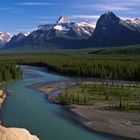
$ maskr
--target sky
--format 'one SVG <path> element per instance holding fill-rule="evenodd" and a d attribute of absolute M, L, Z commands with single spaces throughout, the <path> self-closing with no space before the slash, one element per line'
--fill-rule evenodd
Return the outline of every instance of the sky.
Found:
<path fill-rule="evenodd" d="M 13 34 L 16 34 L 20 32 L 30 32 L 38 27 L 38 25 L 47 24 L 56 22 L 60 16 L 67 16 L 71 18 L 73 20 L 79 22 L 84 20 L 84 19 L 88 20 L 92 24 L 96 25 L 96 22 L 100 15 L 108 11 L 112 11 L 113 12 L 118 16 L 124 19 L 131 19 L 140 18 L 140 0 L 0 0 L 0 31 L 5 32 L 9 32 Z"/>

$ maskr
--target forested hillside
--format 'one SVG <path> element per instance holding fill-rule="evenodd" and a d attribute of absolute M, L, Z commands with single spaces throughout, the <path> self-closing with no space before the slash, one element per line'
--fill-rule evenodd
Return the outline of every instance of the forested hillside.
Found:
<path fill-rule="evenodd" d="M 136 45 L 125 46 L 119 47 L 105 48 L 99 48 L 95 50 L 94 50 L 88 54 L 98 54 L 113 55 L 140 55 L 140 44 L 138 44 Z"/>

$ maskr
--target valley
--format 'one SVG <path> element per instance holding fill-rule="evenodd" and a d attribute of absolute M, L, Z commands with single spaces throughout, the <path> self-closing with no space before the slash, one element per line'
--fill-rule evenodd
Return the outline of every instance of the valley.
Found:
<path fill-rule="evenodd" d="M 1 86 L 9 90 L 8 93 L 12 94 L 17 102 L 27 102 L 27 104 L 22 104 L 21 110 L 15 109 L 21 114 L 27 110 L 31 111 L 30 114 L 30 119 L 26 115 L 22 117 L 19 117 L 13 114 L 13 118 L 11 122 L 8 117 L 9 110 L 15 108 L 13 102 L 9 96 L 7 97 L 6 102 L 7 102 L 4 106 L 8 105 L 6 110 L 2 108 L 2 124 L 8 127 L 12 126 L 19 127 L 23 127 L 27 129 L 32 133 L 37 135 L 42 140 L 44 140 L 48 135 L 49 139 L 57 139 L 51 135 L 51 130 L 48 126 L 45 132 L 46 127 L 45 123 L 42 121 L 47 121 L 46 125 L 50 119 L 46 120 L 47 114 L 37 123 L 44 124 L 41 128 L 35 130 L 32 128 L 36 125 L 40 125 L 32 121 L 32 126 L 27 123 L 21 123 L 21 119 L 27 121 L 31 121 L 33 113 L 37 109 L 32 109 L 32 104 L 29 109 L 28 109 L 31 99 L 29 96 L 29 100 L 25 97 L 30 93 L 33 99 L 34 93 L 37 97 L 43 92 L 48 93 L 46 94 L 41 94 L 41 98 L 39 97 L 39 99 L 44 101 L 51 106 L 55 106 L 54 109 L 58 106 L 65 109 L 67 116 L 60 114 L 67 119 L 72 117 L 75 123 L 82 125 L 82 129 L 85 135 L 85 130 L 83 130 L 83 125 L 87 128 L 93 130 L 93 135 L 96 131 L 101 133 L 115 134 L 111 139 L 125 139 L 117 136 L 122 136 L 130 138 L 139 138 L 138 132 L 139 128 L 139 123 L 136 118 L 139 116 L 139 64 L 139 55 L 120 55 L 116 56 L 104 55 L 99 55 L 89 54 L 89 51 L 86 52 L 78 51 L 74 53 L 70 52 L 41 54 L 11 54 L 1 54 L 1 58 L 0 63 L 4 62 L 11 63 L 15 63 L 22 67 L 23 72 L 23 76 L 20 84 L 18 86 L 18 81 L 9 83 Z M 86 113 L 90 114 L 91 109 L 98 116 L 99 120 L 106 121 L 103 123 L 104 127 L 99 126 L 101 125 L 96 118 L 92 119 L 88 115 L 86 119 Z M 112 115 L 117 113 L 119 118 L 114 121 L 119 122 L 117 126 L 111 122 L 112 127 L 106 123 L 105 122 L 108 122 L 107 117 L 113 120 Z M 132 121 L 131 125 L 132 129 L 126 129 L 128 121 Z M 69 109 L 77 114 L 76 116 L 75 115 L 70 117 Z M 91 125 L 88 125 L 87 118 L 92 122 L 97 123 L 96 127 L 91 122 Z M 93 138 L 92 133 L 87 132 L 87 136 L 85 137 Z M 45 102 L 41 108 L 37 107 L 39 110 L 47 107 Z M 134 115 L 135 120 L 137 125 L 133 125 L 133 121 L 132 116 Z M 103 119 L 100 115 L 102 116 L 102 113 L 109 114 Z M 122 133 L 122 129 L 128 130 L 128 133 Z M 42 116 L 38 115 L 34 119 L 40 118 Z M 12 122 L 14 118 L 19 121 Z M 131 117 L 125 118 L 126 114 Z M 113 131 L 112 126 L 117 130 Z M 21 89 L 25 91 L 24 93 L 20 91 Z M 9 105 L 14 108 L 9 107 L 8 103 L 12 103 Z M 36 106 L 39 105 L 41 103 L 37 103 Z M 107 137 L 103 135 L 103 139 Z M 81 121 L 82 117 L 85 120 Z M 137 131 L 135 134 L 133 130 Z M 79 118 L 77 115 L 81 115 Z M 22 100 L 22 95 L 24 97 Z M 17 103 L 20 105 L 22 103 Z M 107 129 L 109 131 L 104 131 Z M 76 136 L 79 137 L 79 134 Z M 27 114 L 29 115 L 29 111 Z M 91 112 L 91 116 L 93 115 Z M 25 96 L 26 91 L 27 93 Z"/>
<path fill-rule="evenodd" d="M 140 0 L 117 1 L 107 0 L 90 0 L 86 1 L 82 0 L 73 0 L 69 1 L 63 0 L 41 0 L 35 1 L 21 0 L 1 0 L 0 13 L 1 20 L 0 25 L 0 117 L 0 140 L 140 140 L 140 20 L 139 13 Z"/>
<path fill-rule="evenodd" d="M 83 139 L 83 140 L 87 139 L 92 140 L 93 138 L 101 140 L 126 140 L 130 138 L 128 138 L 120 137 L 116 135 L 110 135 L 105 133 L 93 131 L 89 131 L 89 129 L 84 129 L 86 128 L 82 126 L 80 121 L 82 121 L 82 123 L 86 123 L 86 120 L 82 117 L 72 114 L 64 107 L 57 104 L 54 104 L 48 101 L 45 95 L 38 91 L 33 89 L 29 89 L 28 86 L 32 84 L 43 82 L 43 81 L 47 83 L 47 84 L 51 82 L 61 81 L 65 82 L 73 79 L 74 78 L 67 77 L 52 73 L 50 73 L 44 68 L 35 67 L 29 66 L 22 66 L 23 74 L 23 79 L 15 82 L 13 82 L 3 85 L 4 88 L 7 88 L 8 92 L 8 95 L 5 101 L 1 110 L 1 116 L 2 124 L 7 127 L 22 127 L 28 129 L 31 133 L 36 135 L 42 140 L 49 139 L 53 140 L 57 139 L 59 140 L 66 139 L 70 140 L 71 139 Z M 135 119 L 136 121 L 137 114 L 134 113 Z M 97 124 L 98 128 L 103 128 L 98 125 Z M 136 137 L 135 133 L 133 137 Z M 135 126 L 132 125 L 133 129 Z M 121 122 L 123 123 L 123 119 Z"/>

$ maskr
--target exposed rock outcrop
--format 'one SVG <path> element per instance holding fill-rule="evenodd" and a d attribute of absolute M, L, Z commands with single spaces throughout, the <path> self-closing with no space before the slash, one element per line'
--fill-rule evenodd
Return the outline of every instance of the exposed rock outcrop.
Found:
<path fill-rule="evenodd" d="M 1 106 L 6 96 L 6 95 L 5 91 L 1 90 L 0 91 L 0 109 L 1 107 Z"/>
<path fill-rule="evenodd" d="M 29 131 L 25 130 L 27 129 L 15 128 L 6 128 L 0 125 L 0 140 L 40 140 L 35 136 L 30 134 Z"/>
<path fill-rule="evenodd" d="M 135 19 L 134 21 L 128 20 L 123 20 L 115 15 L 114 13 L 109 11 L 102 15 L 100 17 L 97 22 L 97 24 L 95 30 L 93 34 L 89 40 L 92 46 L 112 46 L 119 46 L 135 44 L 139 44 L 140 42 L 140 28 L 139 19 Z"/>

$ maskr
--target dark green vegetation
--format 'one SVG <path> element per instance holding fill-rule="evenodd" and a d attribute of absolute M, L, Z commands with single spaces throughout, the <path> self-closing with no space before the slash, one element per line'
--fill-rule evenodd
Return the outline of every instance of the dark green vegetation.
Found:
<path fill-rule="evenodd" d="M 14 62 L 17 64 L 24 64 L 31 65 L 44 66 L 48 68 L 48 70 L 61 73 L 62 74 L 74 76 L 84 76 L 97 78 L 119 80 L 124 80 L 139 81 L 140 79 L 140 57 L 138 56 L 116 56 L 96 55 L 80 53 L 66 53 L 64 54 L 19 54 L 21 55 L 15 54 L 1 54 L 1 61 Z"/>
<path fill-rule="evenodd" d="M 88 54 L 87 52 L 77 51 L 76 53 L 72 52 L 58 53 L 36 54 L 1 54 L 0 63 L 7 62 L 7 64 L 1 64 L 2 77 L 3 77 L 1 81 L 7 81 L 11 79 L 16 79 L 20 78 L 21 74 L 20 69 L 15 67 L 12 63 L 23 65 L 23 64 L 28 65 L 42 66 L 47 68 L 48 70 L 71 76 L 82 76 L 98 78 L 105 79 L 119 80 L 123 80 L 140 81 L 140 55 L 133 56 L 135 55 L 114 55 L 116 56 L 108 55 L 98 55 Z M 116 85 L 112 83 L 112 85 L 103 82 L 102 84 L 84 83 L 77 87 L 72 88 L 67 90 L 61 95 L 58 98 L 61 104 L 78 104 L 95 105 L 99 104 L 106 109 L 116 110 L 135 111 L 140 111 L 140 87 L 134 85 L 132 86 Z"/>
<path fill-rule="evenodd" d="M 102 48 L 91 51 L 89 54 L 105 54 L 120 55 L 140 55 L 140 45 L 133 45 L 129 46 L 121 47 L 105 48 Z"/>
<path fill-rule="evenodd" d="M 16 67 L 16 64 L 7 63 L 3 64 L 5 63 L 0 63 L 0 82 L 7 82 L 7 81 L 20 79 L 22 75 L 22 73 L 20 69 L 20 67 Z"/>
<path fill-rule="evenodd" d="M 131 112 L 140 112 L 140 87 L 139 87 L 135 85 L 119 85 L 103 83 L 102 84 L 90 83 L 81 83 L 79 86 L 71 88 L 66 90 L 55 99 L 61 103 L 59 104 L 68 105 L 72 104 L 85 105 L 93 105 L 97 107 L 98 108 L 110 110 L 115 110 Z"/>

